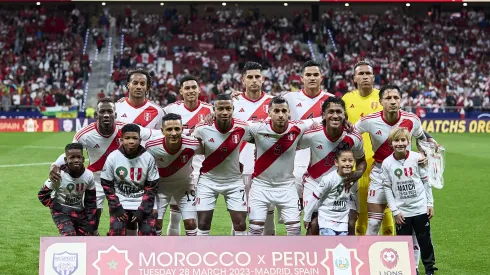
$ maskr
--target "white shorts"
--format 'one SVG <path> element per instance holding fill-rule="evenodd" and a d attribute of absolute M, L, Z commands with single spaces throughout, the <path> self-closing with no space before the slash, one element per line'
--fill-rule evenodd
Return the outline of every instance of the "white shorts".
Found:
<path fill-rule="evenodd" d="M 297 192 L 299 198 L 303 198 L 303 177 L 307 170 L 307 166 L 295 166 L 294 169 L 293 174 L 295 178 L 295 184 Z"/>
<path fill-rule="evenodd" d="M 316 182 L 309 178 L 305 178 L 303 188 L 303 197 L 302 195 L 303 201 L 303 209 L 309 203 L 315 203 L 314 212 L 318 213 L 319 204 L 316 203 L 318 200 L 313 194 L 316 189 L 318 184 Z"/>
<path fill-rule="evenodd" d="M 193 177 L 192 183 L 193 187 L 195 187 L 197 183 L 198 177 L 199 179 L 199 174 L 194 175 L 193 173 L 192 177 Z M 178 206 L 179 205 L 174 197 L 172 197 L 170 201 L 170 205 Z"/>
<path fill-rule="evenodd" d="M 97 209 L 103 209 L 105 196 L 105 193 L 101 184 L 100 173 L 93 173 L 94 177 L 96 191 Z"/>
<path fill-rule="evenodd" d="M 192 219 L 196 219 L 196 195 L 194 187 L 192 183 L 192 178 L 190 178 L 186 181 L 168 183 L 170 182 L 159 183 L 158 199 L 158 219 L 162 219 L 165 215 L 167 208 L 172 199 L 173 200 L 178 202 L 178 206 L 183 220 Z"/>
<path fill-rule="evenodd" d="M 376 204 L 387 204 L 386 196 L 383 188 L 382 185 L 383 178 L 382 174 L 382 170 L 376 167 L 373 167 L 373 169 L 370 174 L 370 182 L 369 186 L 367 202 L 369 203 Z"/>
<path fill-rule="evenodd" d="M 234 211 L 247 212 L 247 201 L 245 191 L 245 186 L 243 180 L 238 181 L 229 183 L 217 183 L 213 182 L 209 179 L 200 177 L 196 188 L 197 194 L 196 211 L 207 211 L 214 210 L 216 205 L 216 201 L 219 194 L 223 194 L 228 210 Z"/>
<path fill-rule="evenodd" d="M 298 205 L 299 199 L 295 186 L 292 183 L 290 186 L 282 188 L 266 188 L 256 185 L 254 180 L 251 188 L 248 201 L 249 209 L 249 220 L 254 221 L 265 222 L 268 212 L 271 207 L 277 207 L 281 221 L 285 223 L 301 221 L 300 220 L 301 213 Z"/>

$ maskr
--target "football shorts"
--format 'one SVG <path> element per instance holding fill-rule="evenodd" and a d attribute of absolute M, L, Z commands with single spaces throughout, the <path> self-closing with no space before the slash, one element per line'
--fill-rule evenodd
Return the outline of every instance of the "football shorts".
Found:
<path fill-rule="evenodd" d="M 247 210 L 247 202 L 244 183 L 242 179 L 235 182 L 225 183 L 216 183 L 207 178 L 200 177 L 197 186 L 196 211 L 209 211 L 215 209 L 217 199 L 219 194 L 223 195 L 227 206 L 227 210 L 246 212 Z"/>
<path fill-rule="evenodd" d="M 368 203 L 377 204 L 387 204 L 386 196 L 382 185 L 383 177 L 382 171 L 379 167 L 374 166 L 370 174 L 370 182 L 368 192 L 368 197 L 367 201 Z"/>
<path fill-rule="evenodd" d="M 182 220 L 192 219 L 196 219 L 196 194 L 193 183 L 193 178 L 191 177 L 185 180 L 174 182 L 160 182 L 158 192 L 158 219 L 162 219 L 165 215 L 168 206 L 173 201 L 177 202 L 177 204 L 182 215 Z"/>

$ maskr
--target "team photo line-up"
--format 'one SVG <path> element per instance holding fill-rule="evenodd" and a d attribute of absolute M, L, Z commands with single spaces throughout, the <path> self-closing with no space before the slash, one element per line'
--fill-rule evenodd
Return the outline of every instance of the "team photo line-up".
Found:
<path fill-rule="evenodd" d="M 171 213 L 166 235 L 180 235 L 180 224 L 183 220 L 186 236 L 209 235 L 218 194 L 223 195 L 231 220 L 231 235 L 276 235 L 274 213 L 277 208 L 278 223 L 283 223 L 289 236 L 301 236 L 301 213 L 307 235 L 413 235 L 416 265 L 421 258 L 427 274 L 433 274 L 436 269 L 429 222 L 434 214 L 432 191 L 427 179 L 427 155 L 420 144 L 425 143 L 437 148 L 437 142 L 422 129 L 421 120 L 414 114 L 400 109 L 401 89 L 394 85 L 387 85 L 379 90 L 373 88 L 374 77 L 372 64 L 364 61 L 358 62 L 353 69 L 357 90 L 347 93 L 342 99 L 321 90 L 322 75 L 320 63 L 309 61 L 303 65 L 301 79 L 304 87 L 300 91 L 272 97 L 262 91 L 262 66 L 254 62 L 245 63 L 241 81 L 246 91 L 217 95 L 213 105 L 199 101 L 199 79 L 187 75 L 179 82 L 182 100 L 162 108 L 147 99 L 151 86 L 151 76 L 147 71 L 140 69 L 129 72 L 127 78 L 128 97 L 115 102 L 106 98 L 100 100 L 96 107 L 97 120 L 77 132 L 65 151 L 51 166 L 48 178 L 37 195 L 42 204 L 50 208 L 53 220 L 62 236 L 99 236 L 99 223 L 105 199 L 108 203 L 110 222 L 107 236 L 162 236 L 162 221 L 168 207 Z M 411 151 L 412 136 L 416 141 L 418 152 Z M 89 165 L 85 168 L 83 150 L 87 152 Z"/>

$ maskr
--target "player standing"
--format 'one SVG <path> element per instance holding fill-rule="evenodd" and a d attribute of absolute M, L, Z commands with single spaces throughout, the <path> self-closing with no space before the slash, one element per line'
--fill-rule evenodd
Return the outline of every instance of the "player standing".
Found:
<path fill-rule="evenodd" d="M 155 199 L 157 195 L 159 177 L 153 156 L 149 153 L 141 146 L 140 127 L 134 124 L 127 124 L 121 129 L 122 135 L 122 146 L 117 150 L 112 152 L 108 157 L 101 174 L 101 183 L 108 201 L 110 217 L 110 229 L 107 236 L 125 236 L 127 227 L 129 223 L 137 223 L 138 227 L 138 235 L 143 236 L 155 236 L 156 232 L 155 227 L 157 215 L 156 211 L 153 211 Z"/>
<path fill-rule="evenodd" d="M 245 198 L 245 192 L 239 160 L 239 147 L 248 132 L 248 126 L 246 122 L 232 118 L 234 109 L 232 100 L 230 96 L 225 94 L 218 94 L 214 103 L 214 108 L 215 118 L 212 124 L 201 123 L 196 126 L 194 133 L 195 137 L 199 139 L 204 148 L 205 159 L 200 170 L 200 175 L 197 186 L 197 200 L 196 207 L 198 215 L 198 235 L 209 235 L 213 215 L 218 195 L 221 194 L 225 197 L 225 201 L 232 220 L 235 235 L 246 235 L 246 227 L 247 205 Z"/>
<path fill-rule="evenodd" d="M 89 160 L 89 164 L 87 169 L 93 172 L 95 180 L 97 199 L 97 209 L 95 229 L 97 234 L 98 226 L 102 212 L 105 195 L 100 182 L 100 173 L 105 164 L 108 155 L 120 147 L 122 136 L 121 129 L 125 123 L 115 121 L 117 116 L 115 106 L 112 100 L 108 98 L 104 98 L 99 101 L 97 105 L 97 121 L 86 126 L 78 131 L 75 135 L 72 142 L 82 144 L 86 150 Z M 51 166 L 49 179 L 54 182 L 60 180 L 60 176 L 59 167 L 65 164 L 65 154 L 62 154 Z M 152 130 L 145 128 L 141 128 L 141 136 L 143 140 L 149 139 L 152 134 Z"/>
<path fill-rule="evenodd" d="M 426 275 L 432 275 L 437 268 L 434 267 L 435 263 L 435 256 L 431 238 L 430 221 L 434 213 L 433 208 L 433 202 L 432 189 L 428 182 L 427 173 L 427 169 L 418 165 L 419 160 L 426 157 L 416 152 L 409 152 L 408 147 L 411 139 L 410 132 L 405 128 L 394 128 L 389 135 L 388 142 L 394 152 L 383 161 L 381 169 L 384 177 L 383 186 L 388 204 L 396 220 L 397 226 L 397 235 L 412 235 L 413 230 L 419 243 Z"/>
<path fill-rule="evenodd" d="M 158 193 L 159 200 L 157 225 L 156 223 L 157 235 L 161 235 L 163 217 L 171 200 L 178 202 L 178 206 L 181 211 L 187 236 L 197 236 L 195 197 L 195 191 L 193 181 L 193 168 L 192 161 L 196 154 L 201 154 L 201 145 L 198 140 L 190 137 L 182 136 L 183 128 L 181 115 L 171 113 L 167 113 L 162 120 L 162 132 L 165 137 L 159 137 L 153 138 L 146 143 L 146 149 L 155 159 L 159 174 L 160 175 Z"/>
<path fill-rule="evenodd" d="M 303 89 L 298 92 L 292 92 L 288 93 L 283 97 L 287 100 L 290 110 L 290 115 L 292 120 L 304 120 L 313 118 L 322 117 L 322 111 L 321 107 L 323 102 L 329 97 L 333 97 L 334 95 L 324 92 L 321 88 L 321 84 L 323 77 L 320 69 L 321 65 L 317 62 L 311 60 L 304 63 L 301 78 L 303 85 Z M 307 148 L 296 152 L 294 164 L 294 175 L 296 179 L 296 187 L 300 198 L 299 207 L 302 207 L 303 176 L 307 169 L 310 158 L 310 152 Z"/>
<path fill-rule="evenodd" d="M 245 87 L 245 92 L 240 94 L 234 98 L 234 110 L 233 117 L 245 121 L 251 121 L 259 119 L 266 119 L 268 116 L 268 109 L 271 96 L 262 91 L 262 86 L 264 79 L 261 73 L 262 67 L 259 63 L 253 62 L 247 62 L 243 68 L 242 83 Z M 250 188 L 252 174 L 254 169 L 255 157 L 254 155 L 255 145 L 247 142 L 243 142 L 240 147 L 240 161 L 243 165 L 243 178 L 245 185 L 247 195 Z M 274 207 L 272 206 L 268 213 L 265 223 L 264 235 L 275 235 L 274 211 Z"/>
<path fill-rule="evenodd" d="M 328 174 L 336 169 L 335 165 L 336 151 L 343 149 L 352 149 L 356 163 L 356 171 L 343 180 L 347 183 L 356 182 L 362 175 L 366 168 L 366 163 L 364 155 L 363 144 L 360 134 L 356 132 L 348 133 L 344 130 L 343 126 L 346 119 L 345 108 L 345 104 L 343 100 L 335 97 L 329 97 L 323 103 L 321 108 L 323 116 L 322 125 L 307 131 L 301 138 L 298 147 L 301 148 L 309 148 L 311 157 L 308 168 L 304 175 L 303 180 L 304 187 L 303 192 L 303 207 L 305 207 L 310 203 L 314 203 L 318 200 L 314 195 L 323 176 Z M 318 208 L 313 208 L 309 225 L 307 231 L 307 235 L 319 235 L 318 218 Z"/>
<path fill-rule="evenodd" d="M 200 94 L 199 81 L 196 77 L 188 75 L 183 77 L 180 83 L 180 93 L 183 97 L 183 101 L 178 101 L 167 106 L 163 109 L 167 113 L 171 113 L 178 114 L 182 117 L 183 133 L 186 134 L 193 131 L 196 125 L 212 112 L 212 106 L 205 102 L 198 100 L 199 94 Z M 180 235 L 180 225 L 181 215 L 178 206 L 173 198 L 170 203 L 170 221 L 167 230 L 167 236 L 176 236 Z M 193 157 L 192 165 L 194 169 L 193 174 L 193 184 L 195 185 L 199 176 L 199 172 L 205 156 L 197 155 Z M 196 198 L 193 195 L 193 200 Z"/>
<path fill-rule="evenodd" d="M 246 141 L 253 141 L 256 146 L 256 157 L 252 183 L 249 195 L 249 235 L 263 235 L 265 221 L 269 208 L 275 205 L 278 209 L 282 220 L 286 227 L 287 235 L 296 236 L 301 234 L 300 217 L 301 209 L 298 204 L 299 198 L 295 185 L 295 178 L 293 174 L 295 153 L 297 145 L 304 132 L 312 126 L 313 120 L 309 126 L 303 121 L 289 121 L 290 113 L 288 103 L 284 97 L 276 96 L 270 101 L 269 110 L 270 120 L 258 123 L 253 123 L 250 127 L 249 133 L 246 137 Z"/>
<path fill-rule="evenodd" d="M 62 166 L 61 175 L 61 180 L 54 182 L 48 179 L 38 193 L 38 197 L 43 205 L 50 208 L 52 217 L 59 231 L 60 235 L 65 236 L 80 236 L 93 235 L 96 228 L 96 213 L 97 207 L 95 183 L 93 173 L 84 167 L 83 146 L 77 143 L 70 143 L 65 148 L 65 163 L 67 164 Z"/>
<path fill-rule="evenodd" d="M 394 85 L 386 85 L 381 90 L 379 95 L 383 110 L 361 118 L 355 125 L 354 128 L 361 133 L 369 133 L 374 153 L 374 164 L 370 176 L 368 203 L 368 222 L 367 235 L 377 235 L 380 228 L 387 202 L 382 187 L 382 182 L 381 165 L 384 159 L 390 155 L 393 151 L 388 142 L 388 137 L 391 130 L 395 127 L 406 127 L 416 139 L 426 140 L 420 120 L 415 114 L 403 111 L 400 111 L 400 107 L 401 93 L 400 88 Z"/>

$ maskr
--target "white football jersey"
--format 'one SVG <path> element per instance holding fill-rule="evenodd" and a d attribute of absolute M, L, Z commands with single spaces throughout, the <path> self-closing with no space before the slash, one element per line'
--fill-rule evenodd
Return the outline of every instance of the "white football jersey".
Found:
<path fill-rule="evenodd" d="M 159 175 L 155 163 L 154 157 L 143 148 L 139 156 L 131 159 L 126 158 L 122 152 L 122 147 L 120 149 L 112 152 L 108 157 L 101 174 L 101 179 L 114 182 L 114 186 L 115 192 L 119 199 L 119 201 L 125 210 L 137 210 L 140 205 L 141 205 L 146 181 L 155 181 L 159 179 Z"/>
<path fill-rule="evenodd" d="M 321 125 L 307 131 L 301 138 L 298 147 L 301 148 L 309 148 L 311 155 L 310 162 L 304 177 L 304 181 L 311 181 L 318 184 L 322 176 L 323 176 L 332 171 L 336 170 L 335 163 L 335 157 L 336 153 L 339 149 L 348 147 L 353 151 L 355 160 L 364 157 L 363 142 L 361 135 L 355 131 L 349 134 L 345 131 L 343 131 L 340 137 L 333 141 L 326 133 L 326 128 L 322 125 Z"/>
<path fill-rule="evenodd" d="M 291 120 L 304 120 L 319 117 L 323 116 L 322 115 L 321 107 L 324 101 L 329 97 L 333 97 L 335 95 L 322 91 L 315 97 L 308 97 L 303 89 L 297 92 L 290 92 L 284 95 L 285 98 L 288 102 L 291 114 Z M 295 165 L 302 166 L 307 166 L 310 158 L 310 151 L 307 149 L 296 151 Z"/>
<path fill-rule="evenodd" d="M 198 124 L 194 132 L 195 137 L 201 140 L 204 148 L 205 159 L 202 164 L 202 167 L 200 171 L 200 176 L 216 183 L 226 183 L 240 181 L 241 179 L 241 174 L 239 162 L 239 148 L 244 137 L 248 135 L 249 128 L 248 124 L 244 121 L 233 118 L 232 126 L 230 130 L 224 133 L 220 132 L 217 128 L 215 122 L 212 124 Z"/>
<path fill-rule="evenodd" d="M 319 200 L 316 202 L 309 202 L 305 207 L 305 213 L 304 220 L 308 222 L 311 221 L 311 217 L 315 207 L 315 204 L 319 204 L 318 211 L 318 222 L 320 228 L 330 228 L 339 231 L 348 231 L 348 216 L 350 209 L 350 192 L 345 192 L 344 183 L 342 178 L 337 172 L 337 168 L 335 171 L 322 177 L 317 187 L 317 191 L 314 191 L 314 196 Z"/>
<path fill-rule="evenodd" d="M 262 96 L 256 100 L 252 100 L 246 97 L 245 93 L 240 94 L 234 101 L 234 110 L 233 117 L 245 121 L 249 121 L 259 119 L 268 119 L 268 109 L 272 96 L 262 92 Z M 243 170 L 243 174 L 252 175 L 254 168 L 254 164 L 255 156 L 254 158 L 255 145 L 247 142 L 243 142 L 240 147 L 240 161 L 244 166 Z"/>
<path fill-rule="evenodd" d="M 415 114 L 408 112 L 400 111 L 398 121 L 391 125 L 385 121 L 382 115 L 383 110 L 363 117 L 353 126 L 360 134 L 369 133 L 374 153 L 374 160 L 379 164 L 381 164 L 385 158 L 389 156 L 393 151 L 388 142 L 389 135 L 392 129 L 396 127 L 406 127 L 412 136 L 418 139 L 425 139 L 420 119 Z M 410 150 L 411 146 L 411 142 L 408 147 Z"/>
<path fill-rule="evenodd" d="M 75 143 L 80 143 L 86 149 L 89 160 L 89 164 L 87 169 L 95 173 L 100 172 L 104 166 L 107 156 L 115 150 L 119 148 L 122 143 L 122 134 L 121 129 L 125 124 L 121 122 L 116 122 L 113 133 L 109 136 L 102 135 L 98 130 L 97 122 L 94 122 L 81 129 L 76 133 L 72 142 Z M 142 140 L 148 140 L 153 135 L 158 135 L 158 132 L 145 128 L 140 127 L 140 135 Z M 65 164 L 64 157 L 64 153 L 56 160 L 55 164 L 58 166 Z"/>
<path fill-rule="evenodd" d="M 191 177 L 193 170 L 192 160 L 195 155 L 202 153 L 201 145 L 199 141 L 193 138 L 182 136 L 182 143 L 179 151 L 174 154 L 169 153 L 165 145 L 165 137 L 161 137 L 153 138 L 146 143 L 146 149 L 155 159 L 160 177 L 160 182 L 164 184 L 188 179 Z"/>
<path fill-rule="evenodd" d="M 392 154 L 385 159 L 382 164 L 383 180 L 383 185 L 389 206 L 394 215 L 398 215 L 401 211 L 405 217 L 410 217 L 423 214 L 427 212 L 427 206 L 433 206 L 433 201 L 432 190 L 428 182 L 427 173 L 427 169 L 418 165 L 418 160 L 423 156 L 419 153 L 409 151 L 405 159 L 397 160 Z"/>
<path fill-rule="evenodd" d="M 69 173 L 62 170 L 60 172 L 61 179 L 59 183 L 59 188 L 55 190 L 55 184 L 48 179 L 45 183 L 45 186 L 54 191 L 54 202 L 58 203 L 63 206 L 71 207 L 80 210 L 84 209 L 84 196 L 86 190 L 94 190 L 95 186 L 94 175 L 90 170 L 86 169 L 80 177 L 76 178 L 71 177 Z"/>
<path fill-rule="evenodd" d="M 213 113 L 213 106 L 207 103 L 200 101 L 197 107 L 192 110 L 189 109 L 185 106 L 183 101 L 177 101 L 177 102 L 170 104 L 163 109 L 167 113 L 173 113 L 181 115 L 184 130 L 184 134 L 188 133 L 189 131 L 194 130 L 196 125 L 200 122 L 203 121 L 206 116 Z M 193 158 L 192 163 L 194 170 L 194 174 L 198 175 L 201 168 L 204 160 L 204 155 L 198 155 Z"/>
<path fill-rule="evenodd" d="M 250 132 L 246 139 L 247 141 L 254 140 L 256 147 L 256 156 L 253 177 L 257 185 L 268 188 L 273 187 L 284 187 L 294 183 L 295 179 L 293 173 L 295 152 L 299 141 L 304 132 L 311 126 L 301 121 L 289 121 L 287 129 L 284 133 L 276 133 L 271 126 L 271 120 L 263 122 L 255 123 L 250 124 Z"/>
<path fill-rule="evenodd" d="M 153 129 L 161 129 L 162 118 L 166 114 L 161 107 L 149 100 L 146 100 L 144 104 L 140 106 L 134 106 L 129 103 L 129 99 L 124 97 L 115 103 L 116 110 L 117 114 L 117 120 L 126 123 L 132 123 L 137 124 L 143 127 Z"/>

